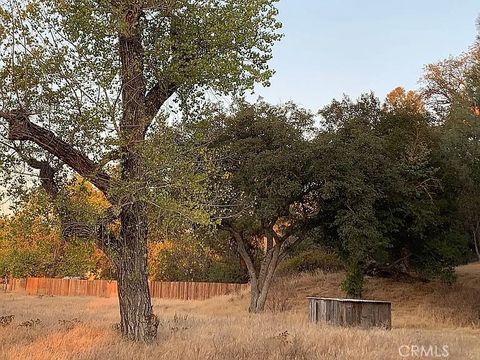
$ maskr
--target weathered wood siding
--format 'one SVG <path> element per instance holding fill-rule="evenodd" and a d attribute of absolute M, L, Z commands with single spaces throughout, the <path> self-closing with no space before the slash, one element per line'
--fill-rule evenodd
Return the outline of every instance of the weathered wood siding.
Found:
<path fill-rule="evenodd" d="M 308 297 L 308 317 L 310 322 L 321 322 L 343 326 L 358 326 L 363 328 L 378 327 L 387 329 L 391 329 L 391 303 L 383 301 L 376 301 L 349 299 L 336 299 L 328 298 Z"/>

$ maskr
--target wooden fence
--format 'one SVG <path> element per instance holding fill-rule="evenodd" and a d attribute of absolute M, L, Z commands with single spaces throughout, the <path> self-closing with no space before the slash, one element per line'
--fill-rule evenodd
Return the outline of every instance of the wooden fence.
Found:
<path fill-rule="evenodd" d="M 6 291 L 19 292 L 24 292 L 28 295 L 80 296 L 112 297 L 117 295 L 117 281 L 97 280 L 61 279 L 49 278 L 36 278 L 30 277 L 26 279 L 10 279 L 6 287 Z M 233 294 L 237 294 L 249 288 L 249 284 L 216 283 L 194 282 L 171 282 L 149 281 L 151 296 L 155 298 L 165 298 L 187 300 L 204 300 L 212 297 Z"/>

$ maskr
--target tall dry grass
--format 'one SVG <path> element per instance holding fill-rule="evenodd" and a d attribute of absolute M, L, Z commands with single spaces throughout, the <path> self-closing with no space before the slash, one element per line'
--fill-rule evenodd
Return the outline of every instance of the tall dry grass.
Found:
<path fill-rule="evenodd" d="M 154 300 L 155 311 L 161 319 L 158 342 L 153 345 L 132 344 L 121 339 L 112 325 L 118 321 L 117 303 L 115 299 L 48 297 L 29 297 L 16 294 L 0 294 L 0 315 L 15 314 L 15 320 L 10 326 L 0 327 L 0 359 L 203 359 L 372 359 L 379 360 L 402 359 L 398 348 L 403 345 L 448 346 L 450 359 L 468 360 L 480 359 L 480 321 L 479 316 L 480 264 L 459 268 L 459 282 L 451 287 L 436 283 L 397 283 L 387 280 L 369 279 L 365 296 L 376 299 L 387 299 L 393 302 L 393 331 L 349 329 L 307 323 L 305 295 L 340 296 L 338 286 L 342 279 L 342 274 L 313 274 L 284 279 L 273 289 L 266 314 L 253 315 L 247 314 L 248 295 L 222 297 L 203 301 Z M 39 318 L 42 324 L 27 327 L 19 326 L 22 322 Z"/>
<path fill-rule="evenodd" d="M 440 282 L 400 282 L 389 279 L 367 278 L 366 289 L 363 296 L 368 299 L 391 301 L 393 326 L 397 328 L 423 328 L 436 329 L 463 328 L 480 329 L 480 263 L 475 263 L 457 268 L 458 281 L 450 286 Z M 269 299 L 270 305 L 281 304 L 284 308 L 302 311 L 305 307 L 305 297 L 313 295 L 318 295 L 326 297 L 343 297 L 344 293 L 340 289 L 340 285 L 344 277 L 343 273 L 326 274 L 318 273 L 314 274 L 302 274 L 289 278 L 285 278 L 276 283 Z"/>

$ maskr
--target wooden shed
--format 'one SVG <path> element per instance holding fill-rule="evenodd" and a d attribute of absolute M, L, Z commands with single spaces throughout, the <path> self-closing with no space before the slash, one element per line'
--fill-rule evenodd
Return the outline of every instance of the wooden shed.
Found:
<path fill-rule="evenodd" d="M 328 298 L 316 297 L 308 297 L 308 317 L 310 322 L 316 323 L 321 322 L 335 325 L 346 326 L 356 326 L 364 328 L 378 327 L 386 329 L 391 329 L 391 303 L 386 301 L 351 299 Z"/>

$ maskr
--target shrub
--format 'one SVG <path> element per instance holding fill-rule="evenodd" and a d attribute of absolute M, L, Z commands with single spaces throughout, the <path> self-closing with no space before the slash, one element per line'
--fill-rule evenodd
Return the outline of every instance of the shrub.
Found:
<path fill-rule="evenodd" d="M 210 282 L 239 283 L 244 283 L 248 282 L 248 275 L 245 269 L 240 266 L 238 258 L 235 259 L 231 258 L 225 258 L 220 261 L 216 261 L 211 264 L 208 270 L 207 275 L 207 281 Z"/>
<path fill-rule="evenodd" d="M 64 256 L 61 260 L 57 275 L 57 276 L 68 277 L 84 277 L 87 273 L 95 271 L 95 264 L 94 260 L 95 248 L 95 244 L 91 241 L 71 240 L 66 243 Z"/>
<path fill-rule="evenodd" d="M 341 285 L 342 289 L 346 292 L 348 296 L 355 298 L 361 298 L 364 285 L 364 271 L 362 266 L 356 261 L 352 261 L 347 267 L 347 273 L 345 279 Z"/>
<path fill-rule="evenodd" d="M 327 272 L 334 272 L 341 271 L 344 267 L 338 255 L 331 251 L 317 248 L 315 249 L 304 250 L 292 256 L 281 262 L 278 268 L 278 273 L 282 275 L 286 275 L 304 272 L 309 272 L 317 270 L 321 270 Z"/>
<path fill-rule="evenodd" d="M 150 247 L 150 259 L 149 263 L 150 271 L 150 275 L 154 280 L 161 281 L 200 281 L 204 280 L 206 272 L 210 264 L 211 260 L 208 247 L 187 237 L 186 239 L 179 239 L 174 242 L 167 241 Z"/>
<path fill-rule="evenodd" d="M 241 267 L 238 257 L 228 255 L 224 253 L 218 253 L 206 244 L 198 241 L 195 238 L 186 236 L 173 242 L 166 241 L 162 243 L 151 244 L 150 248 L 149 261 L 150 276 L 155 280 L 160 281 L 192 281 L 244 283 L 249 279 L 245 271 Z"/>

